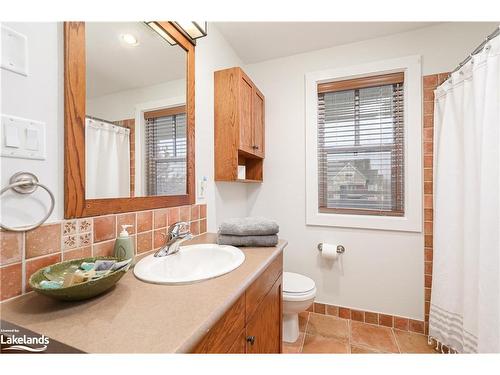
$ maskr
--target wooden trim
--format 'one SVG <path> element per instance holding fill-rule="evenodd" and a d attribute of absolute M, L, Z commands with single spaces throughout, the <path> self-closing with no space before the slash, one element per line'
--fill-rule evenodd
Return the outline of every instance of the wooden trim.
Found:
<path fill-rule="evenodd" d="M 386 216 L 396 216 L 400 217 L 404 216 L 404 211 L 400 210 L 388 211 L 377 210 L 361 209 L 337 208 L 319 207 L 318 212 L 322 213 L 335 214 L 363 215 Z"/>
<path fill-rule="evenodd" d="M 317 86 L 318 93 L 334 92 L 339 91 L 356 89 L 377 86 L 393 84 L 400 83 L 404 82 L 404 72 L 400 72 L 396 73 L 392 73 L 388 74 L 365 77 L 330 82 L 320 83 Z"/>
<path fill-rule="evenodd" d="M 149 119 L 163 117 L 176 115 L 186 113 L 186 107 L 187 106 L 184 105 L 180 106 L 160 109 L 146 112 L 144 112 L 144 119 Z"/>
<path fill-rule="evenodd" d="M 194 45 L 168 21 L 157 22 L 187 53 L 186 76 L 186 89 L 187 159 L 187 194 L 176 196 L 160 196 L 104 199 L 85 199 L 85 106 L 86 102 L 85 31 L 85 22 L 64 22 L 64 100 L 65 136 L 64 159 L 65 163 L 64 178 L 64 200 L 65 204 L 64 215 L 66 219 L 151 209 L 191 204 L 195 203 L 195 54 Z"/>

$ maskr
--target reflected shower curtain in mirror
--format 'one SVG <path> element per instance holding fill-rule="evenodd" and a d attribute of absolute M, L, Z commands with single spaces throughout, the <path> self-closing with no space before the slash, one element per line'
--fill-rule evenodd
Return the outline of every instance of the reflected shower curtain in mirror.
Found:
<path fill-rule="evenodd" d="M 429 335 L 439 343 L 459 353 L 483 353 L 500 352 L 500 94 L 500 38 L 496 37 L 486 44 L 485 48 L 460 70 L 435 90 L 434 129 L 434 232 L 433 277 L 429 324 Z"/>
<path fill-rule="evenodd" d="M 126 128 L 109 123 L 88 118 L 86 118 L 85 138 L 86 152 L 86 199 L 107 198 L 130 197 L 130 130 Z"/>

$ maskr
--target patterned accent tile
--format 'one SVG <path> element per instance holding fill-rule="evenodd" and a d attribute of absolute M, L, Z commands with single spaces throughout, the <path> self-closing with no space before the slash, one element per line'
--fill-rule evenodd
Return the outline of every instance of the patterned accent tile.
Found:
<path fill-rule="evenodd" d="M 71 220 L 67 221 L 64 221 L 62 225 L 62 235 L 65 236 L 77 233 L 77 221 L 75 220 Z"/>
<path fill-rule="evenodd" d="M 77 239 L 77 235 L 70 235 L 66 236 L 63 236 L 63 240 L 62 247 L 63 250 L 67 250 L 76 248 L 78 246 Z"/>
<path fill-rule="evenodd" d="M 83 233 L 92 232 L 92 219 L 89 219 L 85 218 L 83 219 L 79 219 L 77 225 L 78 229 L 78 233 Z"/>
<path fill-rule="evenodd" d="M 84 233 L 78 235 L 78 241 L 77 246 L 79 247 L 90 246 L 92 243 L 92 233 Z"/>

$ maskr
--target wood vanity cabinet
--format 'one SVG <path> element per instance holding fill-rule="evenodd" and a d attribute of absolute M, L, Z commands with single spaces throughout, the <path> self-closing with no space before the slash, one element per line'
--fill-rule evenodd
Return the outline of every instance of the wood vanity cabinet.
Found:
<path fill-rule="evenodd" d="M 215 180 L 221 181 L 261 182 L 263 178 L 262 173 L 265 150 L 265 97 L 240 67 L 235 67 L 214 72 L 214 97 L 215 147 Z M 245 179 L 238 179 L 238 165 L 244 165 L 246 169 Z"/>
<path fill-rule="evenodd" d="M 281 353 L 282 349 L 282 282 L 283 258 L 281 253 L 257 278 L 228 310 L 223 316 L 210 330 L 195 348 L 193 353 Z"/>

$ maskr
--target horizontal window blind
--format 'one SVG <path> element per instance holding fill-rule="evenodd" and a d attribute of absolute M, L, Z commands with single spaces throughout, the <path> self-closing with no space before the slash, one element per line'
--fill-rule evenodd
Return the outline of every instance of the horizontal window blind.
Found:
<path fill-rule="evenodd" d="M 403 73 L 398 76 L 394 75 L 371 77 L 349 81 L 343 81 L 318 85 L 318 173 L 319 211 L 332 213 L 400 216 L 404 215 L 404 97 Z"/>
<path fill-rule="evenodd" d="M 148 195 L 183 195 L 187 194 L 187 158 L 186 113 L 180 113 L 169 115 L 162 115 L 162 113 L 149 112 L 145 114 L 146 156 L 146 182 Z"/>

